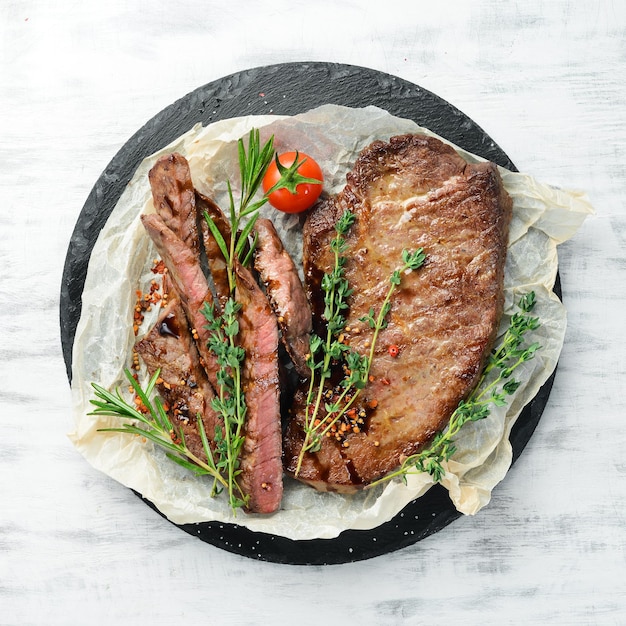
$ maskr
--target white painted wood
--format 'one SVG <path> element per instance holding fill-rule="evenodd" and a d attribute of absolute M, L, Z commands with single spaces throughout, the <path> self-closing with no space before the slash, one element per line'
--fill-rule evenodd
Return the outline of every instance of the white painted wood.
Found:
<path fill-rule="evenodd" d="M 625 316 L 626 260 L 626 3 L 608 0 L 586 2 L 489 0 L 440 2 L 393 1 L 375 4 L 321 0 L 209 2 L 3 0 L 0 4 L 0 342 L 0 624 L 416 624 L 456 622 L 474 624 L 626 624 Z M 246 67 L 295 60 L 334 61 L 362 65 L 403 77 L 444 97 L 470 116 L 498 142 L 520 169 L 550 183 L 587 190 L 598 212 L 560 252 L 560 268 L 570 327 L 553 392 L 536 435 L 487 508 L 408 549 L 361 563 L 323 568 L 291 567 L 257 562 L 204 545 L 161 519 L 126 490 L 89 467 L 72 448 L 65 434 L 70 428 L 69 393 L 60 347 L 58 324 L 59 289 L 66 248 L 77 216 L 95 180 L 123 143 L 156 112 L 198 86 Z"/>

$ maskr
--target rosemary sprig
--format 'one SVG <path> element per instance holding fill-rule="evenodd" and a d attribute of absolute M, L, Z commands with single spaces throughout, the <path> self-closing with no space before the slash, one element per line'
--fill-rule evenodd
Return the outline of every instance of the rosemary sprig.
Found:
<path fill-rule="evenodd" d="M 197 415 L 197 422 L 203 445 L 206 460 L 199 458 L 190 451 L 186 444 L 183 431 L 172 423 L 158 396 L 151 400 L 150 398 L 160 374 L 160 370 L 156 371 L 149 381 L 145 389 L 142 388 L 127 368 L 125 374 L 137 396 L 148 410 L 148 414 L 143 414 L 123 398 L 118 387 L 113 393 L 108 391 L 96 383 L 91 383 L 97 399 L 89 402 L 96 407 L 89 415 L 114 416 L 135 421 L 124 424 L 120 427 L 99 429 L 100 432 L 119 432 L 141 436 L 153 442 L 165 450 L 168 458 L 199 476 L 208 475 L 214 479 L 213 494 L 217 493 L 227 485 L 214 460 L 201 417 Z"/>
<path fill-rule="evenodd" d="M 513 372 L 523 363 L 532 359 L 541 346 L 536 342 L 524 347 L 523 342 L 527 333 L 538 328 L 540 324 L 539 319 L 530 315 L 535 305 L 535 292 L 529 292 L 520 299 L 518 306 L 521 312 L 517 312 L 512 316 L 509 326 L 497 348 L 492 351 L 477 385 L 466 400 L 461 401 L 451 417 L 447 428 L 437 434 L 430 445 L 419 453 L 408 457 L 397 470 L 370 485 L 371 486 L 399 477 L 406 481 L 406 474 L 418 472 L 430 474 L 436 482 L 440 482 L 445 474 L 443 463 L 448 461 L 456 451 L 454 439 L 464 424 L 484 419 L 490 415 L 490 405 L 505 406 L 508 397 L 516 391 L 521 383 L 512 377 Z M 491 372 L 496 372 L 489 384 L 485 383 Z"/>
<path fill-rule="evenodd" d="M 322 439 L 351 408 L 367 384 L 379 332 L 387 326 L 387 317 L 391 308 L 391 297 L 400 284 L 402 272 L 415 270 L 422 266 L 426 258 L 422 248 L 412 253 L 405 249 L 402 254 L 403 265 L 394 271 L 389 279 L 390 285 L 378 314 L 371 308 L 368 315 L 360 320 L 368 323 L 373 332 L 369 353 L 366 357 L 351 349 L 340 340 L 340 335 L 347 323 L 343 313 L 348 307 L 347 300 L 352 293 L 345 275 L 345 267 L 347 245 L 345 237 L 356 217 L 346 210 L 335 225 L 336 234 L 331 243 L 334 259 L 333 269 L 324 275 L 321 284 L 324 295 L 325 308 L 323 316 L 326 321 L 326 340 L 314 334 L 311 336 L 308 363 L 311 373 L 306 405 L 304 431 L 305 437 L 296 465 L 295 476 L 299 473 L 306 452 L 317 452 L 320 448 Z M 338 397 L 323 404 L 325 416 L 320 420 L 322 403 L 326 392 L 325 382 L 332 377 L 332 364 L 342 360 L 347 374 L 340 383 L 342 390 Z"/>
<path fill-rule="evenodd" d="M 232 234 L 229 241 L 227 242 L 208 213 L 203 213 L 212 234 L 215 238 L 226 261 L 231 292 L 235 289 L 234 262 L 236 257 L 245 267 L 249 262 L 253 248 L 242 258 L 258 216 L 260 208 L 268 202 L 269 195 L 278 189 L 287 188 L 291 193 L 295 193 L 297 185 L 304 183 L 320 183 L 320 180 L 302 176 L 298 170 L 306 159 L 299 159 L 297 151 L 293 165 L 288 167 L 282 166 L 273 147 L 274 135 L 261 147 L 259 129 L 252 129 L 248 136 L 248 147 L 247 152 L 242 138 L 238 142 L 238 157 L 241 181 L 240 205 L 236 206 L 231 184 L 228 180 L 229 213 Z M 268 168 L 275 157 L 280 176 L 276 184 L 259 198 L 255 199 Z"/>

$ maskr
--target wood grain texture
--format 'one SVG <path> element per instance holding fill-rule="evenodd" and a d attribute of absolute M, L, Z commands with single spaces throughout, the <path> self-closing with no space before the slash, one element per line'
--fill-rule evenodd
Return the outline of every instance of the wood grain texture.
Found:
<path fill-rule="evenodd" d="M 626 622 L 626 463 L 623 452 L 626 405 L 625 308 L 626 250 L 626 6 L 623 2 L 501 1 L 426 3 L 393 0 L 379 5 L 351 2 L 189 0 L 176 9 L 164 2 L 5 0 L 0 5 L 0 245 L 0 327 L 0 417 L 3 435 L 0 439 L 0 624 L 161 624 L 200 620 L 213 624 L 302 623 L 419 624 L 461 621 L 471 624 L 621 624 Z M 521 169 L 556 185 L 586 189 L 598 213 L 560 251 L 560 271 L 570 327 L 550 401 L 532 441 L 486 509 L 405 550 L 364 562 L 332 567 L 292 567 L 255 562 L 205 545 L 165 522 L 125 489 L 87 466 L 64 436 L 71 429 L 70 400 L 59 341 L 58 310 L 61 273 L 70 233 L 94 182 L 123 143 L 155 113 L 198 86 L 235 71 L 264 64 L 301 60 L 335 61 L 371 67 L 417 83 L 453 103 L 486 130 Z"/>

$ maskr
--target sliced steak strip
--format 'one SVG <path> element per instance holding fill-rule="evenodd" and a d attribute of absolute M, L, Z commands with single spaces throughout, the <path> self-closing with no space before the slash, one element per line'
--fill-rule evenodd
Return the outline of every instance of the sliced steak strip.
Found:
<path fill-rule="evenodd" d="M 215 355 L 207 349 L 207 343 L 210 333 L 205 327 L 207 321 L 201 311 L 205 303 L 213 304 L 213 297 L 200 264 L 199 258 L 183 240 L 172 232 L 158 215 L 154 214 L 141 215 L 142 222 L 169 272 L 169 276 L 179 295 L 190 325 L 197 336 L 197 344 L 200 355 L 209 380 L 215 389 L 219 387 L 217 379 L 217 374 L 219 367 Z"/>
<path fill-rule="evenodd" d="M 209 268 L 213 280 L 218 302 L 222 308 L 230 295 L 230 291 L 226 261 L 216 240 L 210 230 L 204 216 L 205 211 L 210 216 L 217 227 L 227 246 L 230 245 L 231 231 L 230 223 L 216 203 L 196 190 L 196 205 L 200 222 L 203 241 Z"/>
<path fill-rule="evenodd" d="M 187 159 L 178 153 L 172 153 L 159 158 L 149 173 L 149 178 L 155 209 L 166 225 L 188 245 L 196 254 L 199 250 L 199 244 L 196 220 L 195 192 Z"/>
<path fill-rule="evenodd" d="M 258 239 L 255 255 L 255 267 L 266 288 L 266 293 L 278 320 L 283 343 L 299 375 L 306 378 L 311 374 L 306 362 L 309 351 L 309 336 L 312 329 L 311 310 L 295 264 L 283 245 L 278 234 L 270 219 L 258 218 L 255 227 Z"/>
<path fill-rule="evenodd" d="M 503 307 L 503 282 L 511 204 L 494 164 L 467 164 L 453 149 L 436 139 L 408 134 L 370 145 L 358 158 L 343 191 L 314 209 L 304 227 L 304 261 L 307 286 L 315 297 L 323 273 L 332 270 L 333 260 L 329 242 L 334 235 L 333 224 L 346 208 L 355 213 L 356 220 L 347 236 L 346 277 L 354 292 L 349 301 L 345 342 L 361 354 L 368 353 L 373 331 L 361 320 L 373 306 L 377 313 L 389 287 L 389 276 L 401 263 L 401 250 L 423 247 L 428 259 L 422 269 L 402 275 L 402 283 L 393 296 L 387 327 L 379 333 L 368 384 L 362 394 L 363 406 L 371 406 L 362 428 L 338 438 L 324 438 L 320 452 L 306 454 L 298 478 L 324 490 L 352 491 L 381 477 L 398 467 L 404 458 L 421 450 L 447 423 L 458 403 L 474 388 L 495 337 Z M 299 392 L 284 440 L 284 455 L 286 470 L 293 475 L 304 437 L 302 428 L 306 390 Z M 317 303 L 313 314 L 320 314 Z"/>
<path fill-rule="evenodd" d="M 236 262 L 236 299 L 242 306 L 239 317 L 240 329 L 239 339 L 241 347 L 246 351 L 242 375 L 242 388 L 244 392 L 247 408 L 245 439 L 241 456 L 242 473 L 239 478 L 243 491 L 250 495 L 248 510 L 258 513 L 271 513 L 279 508 L 283 493 L 281 448 L 280 388 L 278 366 L 278 332 L 276 320 L 265 296 L 248 270 Z"/>
<path fill-rule="evenodd" d="M 187 445 L 193 454 L 203 460 L 207 460 L 197 424 L 197 414 L 202 417 L 203 425 L 209 441 L 214 439 L 216 426 L 220 425 L 220 418 L 211 406 L 211 400 L 214 396 L 213 390 L 201 365 L 199 355 L 179 299 L 174 290 L 170 288 L 168 304 L 162 309 L 155 325 L 145 337 L 135 345 L 135 349 L 144 361 L 151 376 L 160 368 L 160 375 L 157 388 L 167 407 L 167 411 L 173 424 L 181 428 Z"/>

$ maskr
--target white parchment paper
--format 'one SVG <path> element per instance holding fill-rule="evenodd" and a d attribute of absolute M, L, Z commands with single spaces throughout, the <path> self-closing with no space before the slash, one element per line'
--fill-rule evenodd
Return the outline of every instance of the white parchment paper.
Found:
<path fill-rule="evenodd" d="M 238 174 L 236 141 L 253 127 L 260 128 L 262 141 L 273 134 L 278 152 L 297 148 L 318 160 L 325 175 L 325 192 L 339 192 L 360 150 L 375 140 L 407 132 L 433 134 L 409 120 L 399 119 L 376 107 L 357 109 L 326 105 L 294 117 L 259 116 L 220 121 L 205 128 L 197 126 L 158 153 L 144 159 L 114 209 L 93 249 L 83 293 L 83 304 L 73 349 L 73 404 L 75 427 L 69 438 L 91 464 L 150 500 L 175 524 L 216 520 L 240 524 L 254 530 L 296 539 L 333 538 L 346 529 L 369 529 L 384 523 L 433 484 L 428 474 L 410 474 L 406 485 L 398 481 L 350 496 L 317 492 L 287 477 L 281 511 L 269 516 L 233 514 L 223 498 L 210 498 L 211 481 L 193 476 L 167 459 L 161 451 L 137 437 L 116 433 L 101 433 L 98 429 L 120 425 L 116 418 L 90 416 L 93 381 L 107 388 L 126 387 L 123 369 L 129 366 L 133 342 L 132 317 L 136 289 L 143 289 L 154 276 L 149 270 L 156 253 L 139 220 L 140 213 L 153 211 L 147 173 L 159 156 L 176 150 L 187 156 L 195 186 L 226 208 L 226 180 L 230 179 L 237 197 Z M 571 237 L 593 210 L 583 192 L 554 189 L 526 175 L 500 169 L 504 183 L 515 203 L 505 275 L 506 304 L 500 332 L 504 332 L 521 294 L 534 289 L 538 301 L 533 314 L 541 318 L 541 327 L 528 339 L 544 346 L 515 378 L 523 381 L 508 407 L 493 408 L 488 419 L 465 425 L 456 439 L 457 454 L 449 461 L 443 483 L 458 511 L 473 515 L 489 502 L 492 489 L 505 475 L 513 458 L 508 436 L 522 408 L 533 398 L 555 368 L 564 339 L 567 312 L 552 290 L 558 267 L 557 245 Z M 284 215 L 264 207 L 263 212 L 273 220 L 294 259 L 301 260 L 300 216 Z M 469 161 L 484 160 L 455 147 Z M 149 330 L 150 316 L 143 327 Z"/>

